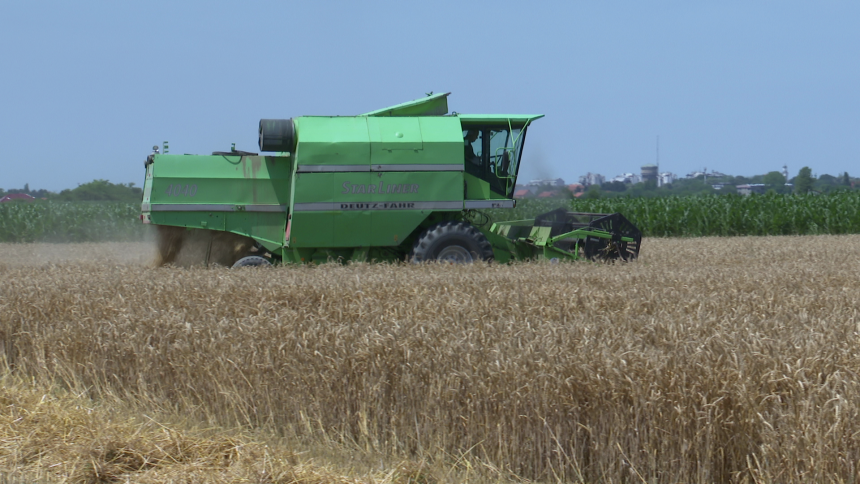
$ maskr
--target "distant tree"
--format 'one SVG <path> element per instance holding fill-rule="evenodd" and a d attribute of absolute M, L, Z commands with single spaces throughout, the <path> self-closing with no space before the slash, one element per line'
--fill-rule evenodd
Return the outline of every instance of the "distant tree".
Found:
<path fill-rule="evenodd" d="M 842 185 L 845 186 L 850 186 L 851 184 L 850 178 L 848 173 L 847 171 L 843 173 L 842 180 Z"/>
<path fill-rule="evenodd" d="M 836 177 L 828 174 L 824 174 L 820 176 L 819 175 L 818 180 L 825 184 L 830 185 L 834 185 L 838 184 L 840 180 Z"/>
<path fill-rule="evenodd" d="M 3 193 L 10 194 L 26 194 L 31 196 L 35 198 L 48 198 L 54 195 L 53 193 L 45 189 L 34 190 L 30 189 L 28 182 L 23 188 L 19 189 L 11 189 Z"/>
<path fill-rule="evenodd" d="M 826 193 L 838 188 L 841 183 L 841 179 L 828 174 L 823 174 L 816 179 L 818 180 L 814 180 L 813 186 L 813 190 Z"/>
<path fill-rule="evenodd" d="M 777 171 L 771 171 L 762 177 L 762 183 L 769 186 L 776 187 L 781 187 L 785 185 L 786 180 L 785 176 L 781 173 Z"/>
<path fill-rule="evenodd" d="M 659 194 L 667 196 L 669 195 L 688 196 L 697 195 L 704 192 L 712 192 L 713 190 L 710 184 L 703 183 L 701 178 L 697 179 L 693 179 L 681 178 L 672 183 L 671 186 L 667 185 L 659 189 Z"/>
<path fill-rule="evenodd" d="M 785 193 L 787 188 L 785 185 L 786 181 L 786 177 L 780 172 L 776 171 L 771 171 L 764 175 L 761 182 L 766 186 L 768 190 L 772 190 L 777 193 Z"/>
<path fill-rule="evenodd" d="M 142 191 L 139 187 L 134 187 L 134 183 L 124 184 L 114 184 L 106 180 L 98 180 L 80 185 L 74 189 L 61 191 L 58 197 L 59 199 L 69 201 L 124 201 L 131 202 L 140 201 L 142 197 Z"/>
<path fill-rule="evenodd" d="M 637 198 L 645 196 L 646 192 L 643 187 L 641 182 L 635 184 L 631 184 L 625 193 L 629 197 Z"/>
<path fill-rule="evenodd" d="M 794 192 L 797 194 L 807 194 L 812 188 L 814 181 L 810 167 L 803 166 L 805 167 L 801 168 L 797 176 L 794 180 Z"/>
<path fill-rule="evenodd" d="M 631 197 L 652 197 L 659 196 L 655 180 L 649 180 L 643 182 L 632 184 L 627 188 L 626 194 Z"/>
<path fill-rule="evenodd" d="M 601 197 L 601 190 L 599 185 L 590 185 L 586 190 L 583 197 L 589 199 L 597 199 Z"/>
<path fill-rule="evenodd" d="M 612 192 L 623 192 L 627 190 L 628 186 L 624 182 L 618 181 L 614 181 L 606 183 L 600 186 L 604 190 Z"/>

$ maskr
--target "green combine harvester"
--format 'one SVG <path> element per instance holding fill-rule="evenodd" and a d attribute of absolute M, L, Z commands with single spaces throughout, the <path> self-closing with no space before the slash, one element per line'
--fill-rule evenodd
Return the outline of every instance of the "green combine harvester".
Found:
<path fill-rule="evenodd" d="M 539 215 L 535 219 L 492 223 L 481 210 L 515 208 L 513 194 L 528 128 L 543 115 L 502 115 L 448 114 L 447 95 L 437 94 L 358 116 L 304 116 L 291 119 L 262 119 L 259 124 L 259 150 L 269 155 L 234 150 L 206 155 L 172 155 L 155 147 L 147 158 L 141 221 L 158 226 L 161 262 L 173 263 L 186 245 L 197 242 L 202 261 L 239 266 L 332 261 L 443 261 L 466 263 L 478 260 L 508 261 L 543 258 L 555 259 L 632 260 L 638 256 L 642 233 L 620 214 L 575 213 L 560 209 Z"/>

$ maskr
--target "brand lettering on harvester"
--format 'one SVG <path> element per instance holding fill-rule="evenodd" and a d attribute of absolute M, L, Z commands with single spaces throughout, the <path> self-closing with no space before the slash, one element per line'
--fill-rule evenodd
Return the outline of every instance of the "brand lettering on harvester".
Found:
<path fill-rule="evenodd" d="M 414 209 L 416 204 L 413 202 L 372 202 L 368 203 L 340 203 L 340 210 L 374 210 L 397 209 Z"/>
<path fill-rule="evenodd" d="M 418 193 L 420 187 L 419 184 L 386 184 L 380 181 L 378 184 L 352 184 L 346 180 L 342 185 L 342 190 L 341 194 L 403 194 Z"/>

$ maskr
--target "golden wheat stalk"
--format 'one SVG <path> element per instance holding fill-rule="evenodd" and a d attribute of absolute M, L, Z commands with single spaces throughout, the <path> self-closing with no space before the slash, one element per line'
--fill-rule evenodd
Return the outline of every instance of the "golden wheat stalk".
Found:
<path fill-rule="evenodd" d="M 23 246 L 3 246 L 0 326 L 6 358 L 17 374 L 85 389 L 93 397 L 114 393 L 147 408 L 171 407 L 198 421 L 260 429 L 303 441 L 337 442 L 365 452 L 452 464 L 466 460 L 529 478 L 567 482 L 850 482 L 857 477 L 860 450 L 858 329 L 860 236 L 652 239 L 637 263 L 605 266 L 586 263 L 448 266 L 365 264 L 281 267 L 268 272 L 216 269 L 155 268 L 103 257 L 90 262 L 22 265 Z"/>

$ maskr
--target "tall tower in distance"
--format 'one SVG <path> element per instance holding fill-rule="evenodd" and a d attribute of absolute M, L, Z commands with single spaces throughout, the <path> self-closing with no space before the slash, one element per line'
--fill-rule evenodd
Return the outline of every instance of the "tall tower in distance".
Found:
<path fill-rule="evenodd" d="M 652 180 L 656 182 L 658 179 L 658 166 L 651 164 L 646 164 L 641 167 L 641 179 L 644 183 L 646 181 Z"/>

